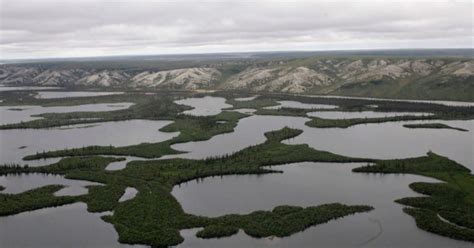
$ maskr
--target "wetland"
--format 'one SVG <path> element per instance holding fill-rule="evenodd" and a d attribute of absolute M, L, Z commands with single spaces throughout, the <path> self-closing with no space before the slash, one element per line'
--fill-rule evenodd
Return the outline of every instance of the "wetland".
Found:
<path fill-rule="evenodd" d="M 1 90 L 0 121 L 0 246 L 57 247 L 79 244 L 84 247 L 154 246 L 205 247 L 210 246 L 233 247 L 247 246 L 308 247 L 313 245 L 345 247 L 356 246 L 382 247 L 389 246 L 471 247 L 474 240 L 474 193 L 473 160 L 474 107 L 439 104 L 435 102 L 410 102 L 375 99 L 312 97 L 277 94 L 248 95 L 237 92 L 196 93 L 192 92 L 99 92 L 35 91 L 31 89 Z M 35 234 L 20 238 L 16 232 L 19 228 Z"/>

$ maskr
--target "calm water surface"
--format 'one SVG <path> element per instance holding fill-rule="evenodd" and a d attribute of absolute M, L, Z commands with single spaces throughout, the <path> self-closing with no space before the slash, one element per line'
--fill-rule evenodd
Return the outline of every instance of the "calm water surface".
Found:
<path fill-rule="evenodd" d="M 121 202 L 133 199 L 136 195 L 138 193 L 137 189 L 136 189 L 132 187 L 127 187 L 124 193 L 119 200 L 119 202 Z"/>
<path fill-rule="evenodd" d="M 473 247 L 470 243 L 456 241 L 425 232 L 417 228 L 412 218 L 402 212 L 402 207 L 392 201 L 399 198 L 417 195 L 406 186 L 411 182 L 435 180 L 411 175 L 383 175 L 352 173 L 351 169 L 361 164 L 300 163 L 272 168 L 283 170 L 283 174 L 228 176 L 207 178 L 202 181 L 193 181 L 174 187 L 173 192 L 187 212 L 210 216 L 216 216 L 229 213 L 246 213 L 257 210 L 269 210 L 278 205 L 287 204 L 306 206 L 335 202 L 350 204 L 367 204 L 376 207 L 374 211 L 350 216 L 311 228 L 286 238 L 254 239 L 241 232 L 229 238 L 204 240 L 194 237 L 196 229 L 181 231 L 186 240 L 180 247 L 312 247 L 316 245 L 327 247 L 369 246 L 374 247 Z M 265 141 L 264 133 L 282 128 L 286 126 L 303 130 L 303 134 L 283 142 L 290 144 L 307 144 L 316 149 L 354 157 L 385 158 L 404 158 L 424 155 L 430 150 L 453 159 L 474 170 L 473 147 L 474 121 L 415 121 L 360 125 L 344 129 L 336 128 L 318 129 L 303 125 L 310 118 L 254 115 L 240 120 L 234 132 L 216 136 L 206 141 L 177 144 L 172 147 L 189 153 L 170 156 L 196 159 L 236 152 L 242 149 Z M 31 167 L 56 162 L 60 158 L 21 162 L 22 157 L 36 152 L 93 145 L 110 145 L 119 146 L 162 141 L 175 137 L 179 133 L 164 133 L 157 130 L 172 122 L 164 121 L 133 120 L 129 121 L 98 123 L 90 126 L 82 125 L 49 129 L 0 130 L 0 163 L 28 163 Z M 49 208 L 0 218 L 0 247 L 122 247 L 117 241 L 118 237 L 112 226 L 101 220 L 98 214 L 87 213 L 85 204 L 80 203 L 56 208 Z M 69 186 L 57 194 L 82 194 L 88 191 L 83 187 L 94 183 L 67 179 L 60 176 L 32 174 L 0 177 L 0 185 L 5 186 L 5 192 L 19 193 L 29 189 L 51 184 L 61 184 Z M 204 115 L 214 115 L 231 106 L 225 103 L 225 99 L 216 97 L 182 99 L 178 103 L 196 107 L 185 114 Z M 407 123 L 424 123 L 437 122 L 470 130 L 467 132 L 439 129 L 409 129 L 402 126 Z M 107 170 L 122 170 L 127 162 L 141 158 L 124 156 L 126 160 L 109 164 Z M 123 200 L 133 199 L 137 191 L 131 188 L 126 190 Z M 0 121 L 12 121 L 14 117 L 5 118 L 1 115 Z M 288 106 L 310 107 L 292 103 Z M 343 113 L 340 118 L 348 118 L 347 113 Z M 82 111 L 73 106 L 71 111 Z"/>
<path fill-rule="evenodd" d="M 184 111 L 183 114 L 198 116 L 209 116 L 216 115 L 222 112 L 222 109 L 231 107 L 233 106 L 226 103 L 226 99 L 221 97 L 216 97 L 206 96 L 202 98 L 188 98 L 181 100 L 175 101 L 176 104 L 186 105 L 195 108 L 191 110 Z"/>
<path fill-rule="evenodd" d="M 125 168 L 128 162 L 138 160 L 150 160 L 148 159 L 139 157 L 131 156 L 106 156 L 109 157 L 114 157 L 125 158 L 125 160 L 110 163 L 105 169 L 105 170 L 112 171 L 121 170 Z"/>
<path fill-rule="evenodd" d="M 339 107 L 335 105 L 317 104 L 313 104 L 303 103 L 295 101 L 279 101 L 277 102 L 281 105 L 266 107 L 263 109 L 272 109 L 289 108 L 308 109 L 334 109 Z"/>
<path fill-rule="evenodd" d="M 43 90 L 56 89 L 60 89 L 60 87 L 50 87 L 42 86 L 44 87 L 34 86 L 10 86 L 0 85 L 0 91 L 9 91 L 26 90 Z"/>
<path fill-rule="evenodd" d="M 313 112 L 307 113 L 308 116 L 313 117 L 317 117 L 325 119 L 340 119 L 363 118 L 375 118 L 384 117 L 405 116 L 422 116 L 433 115 L 430 113 L 426 113 L 404 112 L 383 112 L 367 111 L 353 112 L 331 111 L 325 111 L 323 112 Z"/>
<path fill-rule="evenodd" d="M 378 124 L 357 125 L 346 129 L 338 128 L 312 128 L 305 125 L 309 118 L 276 116 L 262 116 L 254 115 L 240 120 L 234 132 L 215 136 L 208 141 L 192 142 L 173 145 L 174 149 L 190 152 L 185 154 L 172 155 L 168 157 L 178 157 L 198 159 L 232 153 L 249 146 L 265 142 L 264 132 L 281 129 L 286 126 L 303 130 L 303 134 L 283 142 L 290 144 L 307 144 L 316 149 L 348 156 L 368 158 L 389 159 L 422 156 L 431 150 L 458 162 L 474 171 L 473 144 L 474 136 L 474 121 L 432 121 L 466 129 L 471 131 L 465 132 L 446 129 L 410 129 L 403 127 L 403 124 L 412 123 L 428 123 L 426 121 L 391 122 Z"/>
<path fill-rule="evenodd" d="M 233 111 L 245 114 L 252 114 L 257 111 L 256 109 L 248 108 L 242 108 L 238 109 L 234 109 L 230 111 Z"/>
<path fill-rule="evenodd" d="M 382 175 L 355 173 L 351 172 L 352 168 L 360 166 L 359 164 L 317 163 L 299 163 L 272 167 L 285 172 L 281 174 L 229 176 L 207 178 L 200 181 L 195 180 L 175 187 L 172 193 L 182 205 L 186 212 L 208 216 L 218 216 L 230 213 L 238 213 L 243 214 L 258 210 L 270 210 L 276 206 L 285 204 L 303 206 L 309 206 L 337 202 L 348 204 L 364 204 L 374 206 L 376 210 L 366 213 L 352 215 L 329 223 L 313 227 L 289 237 L 269 239 L 254 239 L 242 233 L 235 237 L 205 241 L 193 237 L 194 232 L 187 230 L 186 241 L 180 247 L 236 247 L 248 246 L 253 247 L 269 246 L 284 247 L 343 247 L 352 246 L 387 247 L 473 247 L 470 243 L 457 241 L 431 234 L 418 229 L 411 217 L 402 212 L 402 206 L 392 201 L 399 198 L 419 195 L 408 189 L 408 184 L 421 181 L 426 182 L 436 182 L 432 179 L 411 175 Z"/>
<path fill-rule="evenodd" d="M 334 98 L 353 99 L 374 100 L 385 100 L 399 102 L 405 102 L 426 103 L 431 103 L 444 105 L 451 106 L 474 106 L 474 102 L 453 101 L 433 100 L 420 100 L 400 99 L 380 98 L 360 97 L 340 96 L 319 95 L 305 95 L 303 96 L 313 97 Z"/>
<path fill-rule="evenodd" d="M 54 193 L 58 196 L 64 196 L 66 195 L 73 196 L 85 194 L 89 193 L 85 186 L 94 185 L 101 185 L 97 183 L 79 180 L 75 180 L 67 179 L 60 175 L 54 175 L 34 173 L 28 174 L 15 174 L 3 176 L 0 176 L 0 185 L 6 188 L 1 192 L 3 193 L 16 194 L 40 187 L 48 185 L 61 185 L 68 186 Z"/>
<path fill-rule="evenodd" d="M 125 92 L 101 92 L 81 91 L 40 91 L 35 97 L 39 99 L 53 99 L 57 98 L 76 97 L 87 97 L 100 96 L 109 95 L 122 94 Z"/>
<path fill-rule="evenodd" d="M 233 100 L 240 101 L 249 101 L 253 100 L 259 96 L 257 95 L 253 96 L 247 97 L 236 98 Z"/>
<path fill-rule="evenodd" d="M 20 163 L 35 166 L 47 164 L 51 160 L 22 161 L 23 156 L 34 154 L 38 152 L 55 150 L 67 148 L 78 148 L 93 145 L 106 145 L 122 146 L 138 144 L 145 142 L 158 142 L 170 139 L 180 134 L 176 132 L 171 133 L 157 131 L 161 128 L 173 122 L 170 121 L 132 120 L 128 121 L 110 122 L 98 123 L 88 128 L 78 128 L 66 129 L 62 128 L 46 129 L 26 129 L 0 130 L 0 164 L 9 163 Z"/>
<path fill-rule="evenodd" d="M 71 247 L 94 247 L 98 248 L 125 247 L 142 247 L 140 246 L 131 246 L 118 243 L 118 235 L 111 224 L 109 224 L 100 219 L 101 214 L 96 214 L 88 213 L 86 204 L 82 203 L 78 203 L 60 207 L 43 209 L 0 218 L 0 247 L 58 248 Z"/>
<path fill-rule="evenodd" d="M 43 117 L 35 117 L 31 115 L 38 115 L 44 113 L 58 113 L 81 112 L 92 112 L 111 111 L 116 110 L 127 109 L 135 103 L 105 103 L 103 104 L 90 104 L 71 106 L 57 106 L 53 107 L 31 106 L 0 106 L 0 125 L 6 124 L 10 124 L 29 121 L 39 119 Z"/>

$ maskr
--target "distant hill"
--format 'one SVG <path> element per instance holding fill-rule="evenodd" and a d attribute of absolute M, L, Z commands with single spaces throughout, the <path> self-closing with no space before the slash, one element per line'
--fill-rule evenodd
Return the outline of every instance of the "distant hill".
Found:
<path fill-rule="evenodd" d="M 223 54 L 125 57 L 107 57 L 109 58 L 54 60 L 0 65 L 0 84 L 13 85 L 34 85 L 76 87 L 99 87 L 173 89 L 185 89 L 190 90 L 201 89 L 236 90 L 316 94 L 326 94 L 377 97 L 474 101 L 474 68 L 473 49 L 455 49 L 451 50 L 398 50 L 374 51 L 294 52 Z"/>

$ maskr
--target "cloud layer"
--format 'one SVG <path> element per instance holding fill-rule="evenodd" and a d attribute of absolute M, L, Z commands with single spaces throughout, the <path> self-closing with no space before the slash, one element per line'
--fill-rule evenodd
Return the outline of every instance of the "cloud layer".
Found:
<path fill-rule="evenodd" d="M 473 47 L 473 5 L 471 1 L 290 1 L 194 1 L 88 0 L 0 0 L 0 51 L 2 59 L 23 58 L 150 54 L 188 53 L 272 50 L 312 50 L 341 49 Z"/>

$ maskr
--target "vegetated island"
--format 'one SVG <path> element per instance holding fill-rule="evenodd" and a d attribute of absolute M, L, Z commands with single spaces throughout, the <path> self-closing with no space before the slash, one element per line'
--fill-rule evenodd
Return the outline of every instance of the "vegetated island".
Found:
<path fill-rule="evenodd" d="M 377 173 L 413 173 L 436 178 L 446 183 L 415 183 L 409 186 L 416 191 L 429 196 L 405 198 L 396 201 L 415 208 L 406 208 L 405 212 L 413 216 L 421 229 L 452 238 L 473 242 L 474 218 L 474 178 L 465 167 L 445 157 L 430 153 L 426 156 L 416 158 L 385 160 L 346 157 L 328 152 L 315 150 L 306 145 L 287 145 L 280 141 L 302 134 L 301 130 L 286 128 L 280 130 L 266 133 L 267 142 L 249 147 L 233 154 L 200 160 L 180 159 L 137 161 L 129 162 L 124 170 L 106 171 L 105 167 L 110 163 L 122 159 L 96 156 L 76 157 L 65 158 L 52 165 L 40 167 L 6 166 L 0 167 L 0 174 L 23 173 L 49 173 L 63 175 L 67 178 L 97 182 L 104 185 L 90 186 L 88 195 L 56 197 L 52 194 L 62 186 L 48 186 L 15 195 L 0 194 L 0 215 L 8 215 L 46 207 L 63 205 L 79 201 L 86 202 L 89 212 L 113 211 L 112 215 L 101 217 L 115 226 L 121 243 L 150 245 L 155 247 L 175 245 L 184 241 L 178 231 L 183 229 L 202 227 L 197 236 L 203 238 L 214 238 L 234 235 L 240 228 L 251 237 L 288 236 L 312 226 L 355 213 L 370 211 L 373 207 L 361 205 L 350 206 L 336 203 L 304 208 L 295 206 L 279 206 L 270 211 L 258 211 L 244 215 L 233 214 L 212 218 L 185 213 L 179 203 L 171 194 L 172 186 L 195 179 L 213 176 L 236 174 L 262 174 L 280 172 L 263 167 L 273 165 L 301 162 L 366 162 L 373 165 L 356 168 L 354 172 Z M 127 187 L 137 188 L 138 192 L 134 198 L 123 202 L 117 202 Z"/>
<path fill-rule="evenodd" d="M 246 215 L 227 215 L 215 218 L 210 218 L 186 214 L 170 192 L 174 185 L 198 178 L 232 174 L 257 174 L 278 172 L 260 167 L 264 166 L 304 161 L 323 162 L 368 162 L 385 170 L 392 165 L 397 169 L 384 173 L 411 173 L 429 176 L 445 181 L 455 191 L 442 196 L 431 192 L 432 185 L 426 186 L 411 186 L 415 191 L 428 194 L 417 208 L 408 208 L 406 212 L 415 217 L 418 226 L 425 230 L 456 239 L 472 241 L 473 214 L 469 209 L 474 209 L 472 195 L 467 191 L 465 199 L 458 191 L 473 190 L 473 179 L 468 169 L 446 158 L 431 153 L 427 156 L 413 159 L 383 160 L 352 158 L 315 150 L 306 145 L 288 145 L 280 143 L 281 140 L 299 135 L 302 131 L 286 128 L 278 131 L 266 133 L 267 143 L 250 147 L 231 155 L 201 160 L 178 159 L 154 161 L 131 161 L 123 171 L 104 171 L 107 164 L 122 159 L 101 157 L 96 155 L 131 155 L 152 158 L 178 153 L 169 146 L 176 143 L 208 139 L 218 134 L 233 131 L 239 120 L 247 115 L 229 111 L 225 111 L 215 116 L 187 116 L 179 113 L 190 108 L 173 103 L 176 98 L 184 97 L 182 93 L 147 96 L 134 94 L 126 95 L 87 98 L 102 102 L 122 102 L 127 99 L 137 103 L 129 109 L 103 112 L 50 113 L 42 115 L 45 119 L 2 126 L 0 128 L 40 128 L 72 124 L 135 119 L 160 119 L 175 120 L 160 131 L 180 132 L 180 135 L 170 140 L 157 143 L 147 143 L 123 147 L 97 146 L 46 152 L 28 156 L 25 159 L 72 156 L 52 165 L 41 167 L 26 167 L 13 165 L 0 167 L 0 174 L 19 173 L 50 173 L 64 175 L 68 178 L 86 180 L 105 184 L 100 186 L 90 186 L 88 195 L 56 197 L 53 193 L 63 187 L 57 185 L 42 187 L 19 194 L 0 194 L 0 215 L 9 215 L 42 208 L 62 205 L 80 201 L 87 203 L 89 212 L 115 211 L 113 215 L 103 218 L 113 224 L 119 235 L 119 241 L 123 243 L 163 246 L 173 245 L 183 242 L 178 230 L 194 227 L 204 227 L 197 235 L 203 238 L 230 236 L 240 228 L 253 237 L 287 236 L 317 224 L 349 214 L 371 210 L 370 206 L 350 206 L 334 204 L 303 208 L 288 206 L 277 207 L 272 211 L 259 211 Z M 414 118 L 472 119 L 474 108 L 446 106 L 435 104 L 376 101 L 378 111 L 432 112 L 436 116 L 414 117 Z M 365 108 L 373 100 L 345 99 L 330 99 L 282 95 L 262 95 L 253 100 L 237 103 L 234 107 L 253 107 L 262 112 L 265 106 L 275 105 L 277 100 L 292 100 L 296 98 L 305 103 L 327 104 L 338 105 L 340 110 L 357 111 Z M 400 121 L 400 117 L 375 118 L 340 120 L 315 119 L 325 127 L 344 127 L 371 122 Z M 268 114 L 299 116 L 306 115 L 307 110 L 269 110 Z M 135 198 L 122 202 L 117 202 L 127 187 L 136 188 L 139 192 Z M 68 98 L 54 101 L 32 100 L 36 103 L 67 104 Z M 463 203 L 458 210 L 451 206 L 444 208 L 450 201 Z M 408 169 L 423 162 L 425 166 L 422 171 Z M 365 167 L 358 172 L 377 172 L 375 168 Z M 234 97 L 231 92 L 225 92 L 227 101 Z M 301 214 L 312 216 L 309 220 L 300 218 Z M 404 199 L 396 201 L 410 206 Z M 12 96 L 10 103 L 19 100 Z M 429 189 L 424 191 L 416 187 L 425 187 Z M 437 164 L 444 164 L 437 171 Z M 75 100 L 82 104 L 85 99 Z M 445 175 L 460 175 L 449 178 Z M 331 210 L 327 214 L 327 205 Z M 288 216 L 281 213 L 293 213 Z M 252 219 L 259 219 L 255 224 Z M 438 199 L 449 196 L 453 198 Z M 430 170 L 436 171 L 433 175 Z"/>
<path fill-rule="evenodd" d="M 226 98 L 226 103 L 234 106 L 224 110 L 232 110 L 242 108 L 252 108 L 257 110 L 255 114 L 264 115 L 299 116 L 311 119 L 305 124 L 310 127 L 323 128 L 345 128 L 356 125 L 371 123 L 378 123 L 400 121 L 433 120 L 463 120 L 474 119 L 474 107 L 458 106 L 447 106 L 433 103 L 401 102 L 386 100 L 377 100 L 299 96 L 284 94 L 262 94 L 254 99 L 247 101 L 236 101 L 235 97 L 248 96 L 249 93 L 221 91 L 209 95 Z M 160 120 L 174 120 L 182 116 L 182 112 L 192 107 L 175 104 L 175 100 L 187 97 L 201 97 L 209 94 L 169 91 L 155 92 L 151 95 L 140 92 L 128 92 L 123 94 L 102 96 L 50 99 L 37 99 L 25 93 L 4 91 L 0 93 L 0 97 L 6 100 L 0 104 L 13 106 L 28 105 L 55 106 L 67 106 L 90 103 L 112 103 L 129 102 L 136 103 L 129 108 L 114 111 L 92 112 L 47 113 L 38 115 L 42 119 L 10 124 L 0 125 L 0 129 L 45 128 L 79 124 L 87 124 L 110 121 L 121 121 L 135 119 Z M 312 104 L 322 104 L 338 106 L 336 111 L 359 111 L 402 112 L 427 113 L 431 115 L 415 116 L 411 115 L 376 118 L 328 119 L 306 116 L 315 109 L 284 108 L 278 109 L 265 109 L 265 107 L 278 105 L 278 101 L 284 100 Z M 370 107 L 375 104 L 376 108 Z"/>
<path fill-rule="evenodd" d="M 353 169 L 354 172 L 375 173 L 403 173 L 420 175 L 435 178 L 442 181 L 441 183 L 433 183 L 417 182 L 410 184 L 410 188 L 416 192 L 423 194 L 428 196 L 414 197 L 409 197 L 396 200 L 396 202 L 410 207 L 404 208 L 404 212 L 414 217 L 418 227 L 427 231 L 455 239 L 474 242 L 474 177 L 467 168 L 445 157 L 429 152 L 426 157 L 380 161 L 374 165 L 370 165 Z"/>
<path fill-rule="evenodd" d="M 439 123 L 421 123 L 419 124 L 407 124 L 403 125 L 404 127 L 409 128 L 419 128 L 438 129 L 449 129 L 456 130 L 464 132 L 468 132 L 469 130 L 461 128 L 453 127 L 450 126 L 445 124 Z"/>
<path fill-rule="evenodd" d="M 279 206 L 270 211 L 258 211 L 243 215 L 233 214 L 212 218 L 188 214 L 184 212 L 179 203 L 171 194 L 173 186 L 194 179 L 213 176 L 236 174 L 263 174 L 280 172 L 262 167 L 273 165 L 307 161 L 324 162 L 373 162 L 375 160 L 352 158 L 315 150 L 306 145 L 286 145 L 280 141 L 302 134 L 301 130 L 284 128 L 280 130 L 266 133 L 267 141 L 262 144 L 249 147 L 233 154 L 200 160 L 180 159 L 133 161 L 127 164 L 125 169 L 117 171 L 106 171 L 105 167 L 110 163 L 121 159 L 96 156 L 65 158 L 54 164 L 40 167 L 6 166 L 0 167 L 0 174 L 23 173 L 48 173 L 64 175 L 66 178 L 91 181 L 103 184 L 99 186 L 89 186 L 89 194 L 81 196 L 71 196 L 57 197 L 52 194 L 62 186 L 49 186 L 35 189 L 16 195 L 0 194 L 0 215 L 8 215 L 51 206 L 57 206 L 79 201 L 86 202 L 89 212 L 113 211 L 113 215 L 102 217 L 106 221 L 112 223 L 119 235 L 120 243 L 151 245 L 155 247 L 176 245 L 184 241 L 178 232 L 182 229 L 204 227 L 197 235 L 203 238 L 212 238 L 233 235 L 239 228 L 252 237 L 264 237 L 273 236 L 284 237 L 304 230 L 309 227 L 352 214 L 369 211 L 374 208 L 363 205 L 347 205 L 335 203 L 303 208 L 294 206 Z M 137 188 L 138 192 L 134 198 L 123 202 L 117 202 L 127 187 Z"/>

